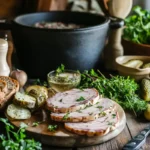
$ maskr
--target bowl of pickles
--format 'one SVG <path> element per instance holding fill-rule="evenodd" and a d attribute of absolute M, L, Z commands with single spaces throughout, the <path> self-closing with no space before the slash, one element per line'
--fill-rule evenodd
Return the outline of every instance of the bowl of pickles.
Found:
<path fill-rule="evenodd" d="M 129 76 L 133 78 L 138 81 L 139 80 L 143 79 L 144 78 L 149 78 L 150 70 L 150 56 L 139 56 L 133 55 L 129 56 L 127 55 L 125 56 L 121 56 L 117 57 L 115 61 L 116 63 L 116 67 L 119 74 L 125 76 Z"/>

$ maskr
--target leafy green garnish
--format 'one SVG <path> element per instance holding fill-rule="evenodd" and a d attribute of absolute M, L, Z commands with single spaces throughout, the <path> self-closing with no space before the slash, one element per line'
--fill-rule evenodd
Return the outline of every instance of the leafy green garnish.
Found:
<path fill-rule="evenodd" d="M 79 88 L 96 88 L 103 97 L 106 97 L 111 99 L 115 101 L 119 104 L 125 109 L 127 110 L 131 110 L 135 112 L 136 113 L 134 114 L 143 112 L 147 107 L 147 103 L 139 97 L 138 93 L 137 95 L 139 89 L 139 85 L 132 79 L 130 77 L 116 76 L 111 76 L 111 78 L 107 78 L 103 75 L 101 74 L 99 70 L 97 72 L 93 69 L 89 71 L 84 71 L 81 75 L 81 82 Z"/>
<path fill-rule="evenodd" d="M 97 108 L 102 109 L 104 107 L 102 106 L 97 106 Z"/>
<path fill-rule="evenodd" d="M 144 10 L 139 6 L 135 6 L 134 8 L 133 6 L 132 12 L 133 10 L 133 15 L 130 16 L 125 19 L 125 26 L 123 36 L 124 39 L 137 43 L 148 44 L 150 44 L 150 11 L 146 10 Z"/>
<path fill-rule="evenodd" d="M 9 123 L 8 120 L 9 119 L 1 118 L 0 117 L 0 121 L 4 123 L 5 125 L 6 132 L 6 136 L 2 134 L 0 136 L 0 149 L 3 150 L 42 150 L 42 148 L 41 143 L 37 142 L 33 139 L 28 139 L 26 138 L 25 129 L 28 126 L 24 123 L 21 123 L 20 126 L 19 130 L 17 132 L 14 130 L 14 126 Z"/>
<path fill-rule="evenodd" d="M 116 116 L 116 114 L 112 114 L 112 117 L 115 118 Z"/>
<path fill-rule="evenodd" d="M 80 101 L 84 101 L 86 99 L 84 97 L 80 96 L 81 97 L 75 100 L 79 102 Z"/>
<path fill-rule="evenodd" d="M 65 68 L 65 67 L 62 63 L 56 70 L 57 75 L 58 74 L 64 72 Z"/>
<path fill-rule="evenodd" d="M 41 122 L 33 122 L 32 125 L 34 127 L 38 126 Z"/>
<path fill-rule="evenodd" d="M 63 116 L 62 120 L 67 120 L 69 116 L 70 113 L 68 112 Z"/>
<path fill-rule="evenodd" d="M 48 130 L 52 132 L 56 131 L 57 127 L 57 125 L 49 125 L 48 128 Z"/>
<path fill-rule="evenodd" d="M 38 85 L 48 87 L 48 83 L 46 81 L 42 81 L 39 79 L 35 79 L 32 84 L 34 85 Z"/>
<path fill-rule="evenodd" d="M 112 126 L 114 124 L 112 122 L 108 122 L 108 125 Z"/>

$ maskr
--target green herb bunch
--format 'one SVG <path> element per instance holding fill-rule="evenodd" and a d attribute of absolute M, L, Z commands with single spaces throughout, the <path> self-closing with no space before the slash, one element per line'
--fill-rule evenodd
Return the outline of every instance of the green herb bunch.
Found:
<path fill-rule="evenodd" d="M 17 132 L 14 130 L 14 126 L 9 123 L 7 119 L 3 118 L 0 118 L 0 121 L 4 123 L 5 125 L 6 132 L 6 136 L 3 134 L 0 135 L 0 150 L 42 150 L 41 143 L 37 142 L 33 139 L 28 139 L 26 138 L 25 129 L 27 126 L 26 124 L 22 123 L 18 131 Z"/>
<path fill-rule="evenodd" d="M 144 10 L 140 7 L 139 6 L 135 6 L 134 8 L 133 6 L 132 12 L 133 10 L 133 15 L 130 16 L 125 19 L 125 27 L 123 35 L 123 38 L 136 43 L 149 44 L 150 44 L 150 12 L 146 10 Z"/>
<path fill-rule="evenodd" d="M 81 75 L 81 82 L 79 88 L 96 88 L 103 97 L 106 97 L 111 99 L 115 101 L 119 104 L 125 109 L 134 111 L 135 113 L 139 113 L 144 111 L 147 107 L 146 108 L 147 104 L 145 101 L 141 99 L 137 93 L 139 89 L 139 85 L 132 79 L 130 77 L 116 76 L 111 76 L 111 78 L 105 78 L 105 76 L 104 75 L 100 73 L 100 71 L 97 72 L 92 69 L 93 70 L 88 71 L 84 71 Z"/>
<path fill-rule="evenodd" d="M 65 67 L 62 63 L 56 70 L 57 75 L 58 74 L 64 72 L 65 68 Z"/>

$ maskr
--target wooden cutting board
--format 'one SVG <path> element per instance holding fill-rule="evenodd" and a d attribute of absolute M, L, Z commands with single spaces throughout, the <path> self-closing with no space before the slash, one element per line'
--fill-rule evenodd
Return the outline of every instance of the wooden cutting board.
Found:
<path fill-rule="evenodd" d="M 74 134 L 68 131 L 63 127 L 63 123 L 57 123 L 50 120 L 44 123 L 42 123 L 35 127 L 32 127 L 32 123 L 35 122 L 40 121 L 40 114 L 35 114 L 29 119 L 21 121 L 14 120 L 10 120 L 11 123 L 15 126 L 19 127 L 22 122 L 23 122 L 29 125 L 30 126 L 26 129 L 29 135 L 44 144 L 53 146 L 66 147 L 77 147 L 88 146 L 102 143 L 107 141 L 115 137 L 120 133 L 121 133 L 124 128 L 126 124 L 126 117 L 124 111 L 120 105 L 115 102 L 113 100 L 113 103 L 115 103 L 116 107 L 115 109 L 118 111 L 119 119 L 119 121 L 116 129 L 113 131 L 103 136 L 95 136 L 91 137 Z M 47 126 L 51 124 L 57 124 L 58 126 L 58 130 L 55 132 L 54 133 L 49 131 Z"/>

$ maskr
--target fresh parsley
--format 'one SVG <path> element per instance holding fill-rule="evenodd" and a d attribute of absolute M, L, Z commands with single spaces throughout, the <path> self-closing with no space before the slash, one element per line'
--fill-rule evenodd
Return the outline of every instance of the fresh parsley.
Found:
<path fill-rule="evenodd" d="M 21 123 L 20 126 L 20 127 L 16 133 L 14 126 L 9 123 L 8 120 L 9 119 L 1 118 L 0 117 L 0 121 L 5 124 L 6 134 L 6 136 L 3 134 L 0 135 L 0 149 L 3 150 L 42 150 L 42 148 L 41 143 L 37 142 L 33 139 L 30 139 L 26 138 L 25 130 L 27 126 L 25 123 Z"/>
<path fill-rule="evenodd" d="M 150 11 L 146 10 L 144 10 L 139 6 L 134 6 L 132 10 L 133 14 L 134 15 L 131 15 L 125 19 L 125 27 L 123 33 L 123 38 L 130 41 L 137 43 L 148 44 L 150 44 Z"/>
<path fill-rule="evenodd" d="M 67 120 L 69 116 L 70 113 L 68 112 L 63 116 L 62 120 Z"/>
<path fill-rule="evenodd" d="M 48 128 L 49 131 L 54 132 L 55 132 L 58 126 L 56 125 L 49 125 Z"/>
<path fill-rule="evenodd" d="M 34 85 L 38 85 L 48 87 L 48 83 L 46 81 L 42 81 L 39 79 L 35 79 L 32 84 Z"/>
<path fill-rule="evenodd" d="M 97 108 L 102 109 L 104 107 L 102 106 L 97 106 Z"/>
<path fill-rule="evenodd" d="M 115 118 L 116 116 L 116 114 L 112 114 L 112 117 Z"/>
<path fill-rule="evenodd" d="M 76 99 L 77 102 L 82 101 L 86 100 L 85 99 L 84 97 L 80 96 L 80 98 Z"/>
<path fill-rule="evenodd" d="M 57 75 L 58 74 L 64 72 L 65 68 L 65 67 L 62 63 L 56 70 Z"/>
<path fill-rule="evenodd" d="M 32 125 L 34 127 L 38 126 L 41 122 L 33 122 Z"/>

